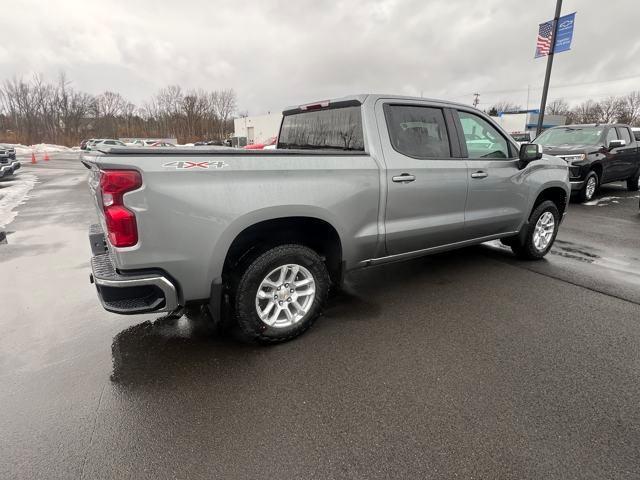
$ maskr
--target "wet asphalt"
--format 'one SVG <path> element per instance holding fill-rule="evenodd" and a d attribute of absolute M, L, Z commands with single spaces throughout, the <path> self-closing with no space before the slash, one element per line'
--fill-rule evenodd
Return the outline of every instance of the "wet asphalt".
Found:
<path fill-rule="evenodd" d="M 90 251 L 86 233 L 95 216 L 86 185 L 86 170 L 72 157 L 56 156 L 50 162 L 27 166 L 18 174 L 38 180 L 0 244 L 0 478 L 6 479 L 367 478 L 603 479 L 640 477 L 640 223 L 637 194 L 626 192 L 621 185 L 604 186 L 595 205 L 572 205 L 553 251 L 543 262 L 521 263 L 496 244 L 363 271 L 349 277 L 346 291 L 332 298 L 325 314 L 307 334 L 292 342 L 270 347 L 244 346 L 221 334 L 196 311 L 176 320 L 152 315 L 129 317 L 104 312 L 88 280 Z M 0 197 L 17 182 L 0 182 Z"/>

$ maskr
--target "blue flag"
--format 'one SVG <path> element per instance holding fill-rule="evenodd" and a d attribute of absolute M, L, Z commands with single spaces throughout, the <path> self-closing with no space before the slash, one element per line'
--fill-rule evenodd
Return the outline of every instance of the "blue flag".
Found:
<path fill-rule="evenodd" d="M 557 53 L 570 50 L 575 22 L 575 16 L 576 12 L 559 18 L 558 22 L 557 31 L 554 48 L 554 53 Z"/>

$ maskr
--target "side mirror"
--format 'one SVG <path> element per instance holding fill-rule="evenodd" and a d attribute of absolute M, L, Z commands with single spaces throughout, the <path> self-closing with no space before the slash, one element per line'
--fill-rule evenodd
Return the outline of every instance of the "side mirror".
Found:
<path fill-rule="evenodd" d="M 626 143 L 624 140 L 618 139 L 614 139 L 610 141 L 609 142 L 608 146 L 609 150 L 613 150 L 613 149 L 621 147 L 626 145 Z"/>
<path fill-rule="evenodd" d="M 519 155 L 519 159 L 521 168 L 531 162 L 535 160 L 541 159 L 543 153 L 541 145 L 530 143 L 520 145 Z"/>

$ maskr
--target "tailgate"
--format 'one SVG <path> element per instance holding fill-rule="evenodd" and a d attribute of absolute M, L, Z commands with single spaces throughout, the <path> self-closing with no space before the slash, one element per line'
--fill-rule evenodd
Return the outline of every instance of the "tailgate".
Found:
<path fill-rule="evenodd" d="M 103 220 L 102 200 L 100 194 L 99 186 L 100 178 L 100 170 L 95 161 L 95 156 L 83 156 L 81 159 L 82 163 L 90 170 L 88 177 L 88 183 L 94 204 L 102 222 Z"/>

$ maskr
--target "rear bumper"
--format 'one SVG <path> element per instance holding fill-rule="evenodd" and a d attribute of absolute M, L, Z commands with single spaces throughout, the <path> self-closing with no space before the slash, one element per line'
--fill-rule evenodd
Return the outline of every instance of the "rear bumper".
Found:
<path fill-rule="evenodd" d="M 142 273 L 121 273 L 117 271 L 104 245 L 104 236 L 99 225 L 93 225 L 89 234 L 93 255 L 91 261 L 92 273 L 90 279 L 96 286 L 99 299 L 106 310 L 114 313 L 125 314 L 136 314 L 152 312 L 174 312 L 180 308 L 177 286 L 165 275 L 156 272 Z M 99 241 L 102 235 L 102 243 Z"/>

